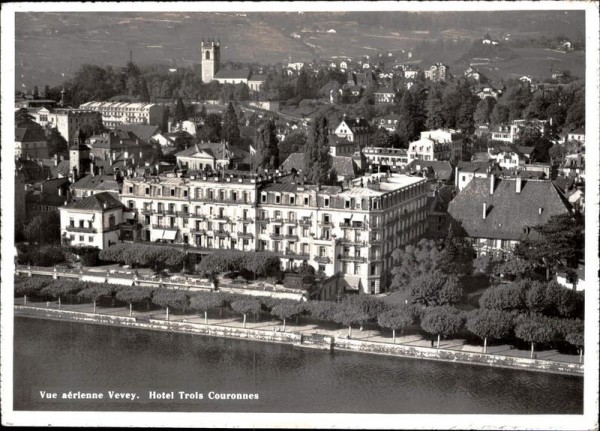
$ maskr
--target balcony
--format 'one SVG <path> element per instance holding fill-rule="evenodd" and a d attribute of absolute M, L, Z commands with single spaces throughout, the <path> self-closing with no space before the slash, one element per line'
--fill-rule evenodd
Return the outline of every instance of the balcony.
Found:
<path fill-rule="evenodd" d="M 254 222 L 255 221 L 251 218 L 242 218 L 238 220 L 240 222 L 246 224 L 250 224 Z"/>
<path fill-rule="evenodd" d="M 202 235 L 206 234 L 206 230 L 204 229 L 196 228 L 198 229 L 191 229 L 190 232 L 195 235 Z"/>
<path fill-rule="evenodd" d="M 230 232 L 223 230 L 215 230 L 214 233 L 215 236 L 220 237 L 226 237 L 230 236 Z"/>
<path fill-rule="evenodd" d="M 300 219 L 299 221 L 298 219 L 298 224 L 302 226 L 306 226 L 308 227 L 312 226 L 312 220 L 310 219 Z"/>
<path fill-rule="evenodd" d="M 67 225 L 66 230 L 70 232 L 85 233 L 97 233 L 97 228 L 83 227 L 68 226 Z"/>
<path fill-rule="evenodd" d="M 223 214 L 222 215 L 218 214 L 214 214 L 211 219 L 225 221 L 229 221 L 229 217 L 227 215 Z"/>
<path fill-rule="evenodd" d="M 195 219 L 206 220 L 206 218 L 207 218 L 205 214 L 198 214 L 190 213 L 189 216 L 189 218 Z"/>
<path fill-rule="evenodd" d="M 282 234 L 270 233 L 270 238 L 273 240 L 281 240 L 283 239 L 283 235 Z"/>
<path fill-rule="evenodd" d="M 255 236 L 252 233 L 248 232 L 237 232 L 238 237 L 241 238 L 246 238 L 251 239 Z"/>
<path fill-rule="evenodd" d="M 361 240 L 356 240 L 343 238 L 341 239 L 340 240 L 340 244 L 347 245 L 351 245 L 357 247 L 366 247 L 367 245 L 367 241 Z"/>
<path fill-rule="evenodd" d="M 298 235 L 294 234 L 288 235 L 290 234 L 286 234 L 285 236 L 284 234 L 284 239 L 294 241 L 298 241 L 299 239 Z"/>
<path fill-rule="evenodd" d="M 280 225 L 284 223 L 284 219 L 280 218 L 273 218 L 269 221 L 273 224 L 278 224 Z"/>
<path fill-rule="evenodd" d="M 369 255 L 369 261 L 373 262 L 377 262 L 382 260 L 382 256 L 379 254 Z"/>
<path fill-rule="evenodd" d="M 340 228 L 347 229 L 364 229 L 365 227 L 363 223 L 361 222 L 354 222 L 350 223 L 340 222 L 339 225 Z"/>
<path fill-rule="evenodd" d="M 328 264 L 330 263 L 330 258 L 326 256 L 314 256 L 313 260 L 319 263 Z"/>
<path fill-rule="evenodd" d="M 295 225 L 297 222 L 297 220 L 295 219 L 284 219 L 283 222 L 285 224 L 291 224 Z"/>
<path fill-rule="evenodd" d="M 176 226 L 162 225 L 156 224 L 152 224 L 152 229 L 172 230 L 178 230 L 178 227 Z"/>
<path fill-rule="evenodd" d="M 307 253 L 297 252 L 293 250 L 287 249 L 283 250 L 281 250 L 277 252 L 278 256 L 290 259 L 303 259 L 308 260 L 311 256 Z"/>
<path fill-rule="evenodd" d="M 330 221 L 320 221 L 319 224 L 320 226 L 327 227 L 333 227 L 333 223 L 330 219 Z"/>
<path fill-rule="evenodd" d="M 256 223 L 263 224 L 267 224 L 271 221 L 270 220 L 269 218 L 262 218 L 255 220 L 258 222 Z"/>
<path fill-rule="evenodd" d="M 337 258 L 343 261 L 348 261 L 355 262 L 366 263 L 367 259 L 365 257 L 359 256 L 355 256 L 343 254 L 339 254 Z"/>

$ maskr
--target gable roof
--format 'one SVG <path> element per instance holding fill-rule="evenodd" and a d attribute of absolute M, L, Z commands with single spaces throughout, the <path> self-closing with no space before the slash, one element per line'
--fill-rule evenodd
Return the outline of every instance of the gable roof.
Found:
<path fill-rule="evenodd" d="M 147 142 L 157 133 L 160 132 L 160 127 L 156 126 L 144 124 L 123 124 L 119 125 L 119 129 L 125 132 L 131 132 L 140 139 Z"/>
<path fill-rule="evenodd" d="M 344 117 L 342 120 L 353 133 L 371 133 L 371 128 L 367 120 L 363 118 L 356 118 Z"/>
<path fill-rule="evenodd" d="M 354 177 L 356 173 L 356 167 L 353 161 L 352 157 L 338 156 L 332 156 L 332 168 L 335 169 L 336 173 L 345 177 Z M 293 168 L 297 171 L 305 169 L 305 160 L 304 153 L 297 152 L 292 154 L 281 164 L 280 170 L 291 172 Z"/>
<path fill-rule="evenodd" d="M 546 223 L 554 215 L 570 213 L 570 205 L 550 180 L 522 180 L 521 193 L 516 193 L 516 179 L 494 178 L 495 185 L 493 194 L 490 194 L 490 185 L 491 179 L 475 177 L 449 204 L 448 213 L 461 224 L 464 235 L 471 237 L 514 240 L 523 239 L 527 234 L 524 228 L 529 228 Z M 486 219 L 483 218 L 483 203 L 487 206 Z"/>
<path fill-rule="evenodd" d="M 422 171 L 426 169 L 430 168 L 440 181 L 447 181 L 451 178 L 453 169 L 451 164 L 447 161 L 435 161 L 417 160 L 413 160 L 405 166 L 405 171 L 411 172 L 414 171 Z"/>
<path fill-rule="evenodd" d="M 124 205 L 116 198 L 110 193 L 106 192 L 100 192 L 92 195 L 84 199 L 77 201 L 65 206 L 64 208 L 84 210 L 108 210 L 118 208 L 124 208 Z"/>
<path fill-rule="evenodd" d="M 252 74 L 251 79 L 250 77 L 249 81 L 263 82 L 266 81 L 267 77 L 267 75 L 263 74 Z"/>
<path fill-rule="evenodd" d="M 41 127 L 28 126 L 24 127 L 15 127 L 15 142 L 33 142 L 46 141 L 46 138 L 41 128 Z"/>
<path fill-rule="evenodd" d="M 121 188 L 119 184 L 112 175 L 86 175 L 74 183 L 71 187 L 72 189 L 85 190 L 118 190 Z"/>

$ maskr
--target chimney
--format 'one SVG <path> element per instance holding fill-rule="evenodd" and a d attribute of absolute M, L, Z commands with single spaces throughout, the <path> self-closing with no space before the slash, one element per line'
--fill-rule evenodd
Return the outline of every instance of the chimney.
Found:
<path fill-rule="evenodd" d="M 58 165 L 59 157 L 58 159 L 58 154 L 55 154 L 54 157 L 54 166 L 57 166 Z"/>
<path fill-rule="evenodd" d="M 490 176 L 490 195 L 493 195 L 495 188 L 495 175 L 492 173 Z"/>
<path fill-rule="evenodd" d="M 519 194 L 521 193 L 522 187 L 522 178 L 519 176 L 518 175 L 515 182 L 516 186 L 516 193 Z"/>
<path fill-rule="evenodd" d="M 538 212 L 539 215 L 541 215 L 543 211 L 543 208 L 541 207 L 539 207 Z"/>
<path fill-rule="evenodd" d="M 483 204 L 483 209 L 482 213 L 483 219 L 486 219 L 487 213 L 487 204 L 485 201 Z"/>

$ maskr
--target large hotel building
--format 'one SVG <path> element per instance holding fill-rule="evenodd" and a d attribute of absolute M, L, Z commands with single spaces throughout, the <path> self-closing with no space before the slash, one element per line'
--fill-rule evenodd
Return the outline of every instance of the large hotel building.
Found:
<path fill-rule="evenodd" d="M 391 174 L 376 174 L 359 178 L 344 186 L 319 186 L 298 184 L 291 175 L 276 174 L 267 178 L 257 176 L 191 177 L 137 177 L 125 179 L 121 198 L 123 204 L 131 210 L 138 227 L 133 238 L 146 241 L 186 245 L 189 252 L 199 257 L 216 249 L 232 249 L 250 251 L 272 251 L 281 257 L 283 269 L 290 269 L 305 262 L 329 276 L 340 275 L 352 287 L 365 293 L 379 293 L 385 291 L 390 281 L 389 269 L 393 266 L 391 253 L 395 248 L 414 241 L 424 234 L 426 226 L 426 180 L 420 177 Z"/>

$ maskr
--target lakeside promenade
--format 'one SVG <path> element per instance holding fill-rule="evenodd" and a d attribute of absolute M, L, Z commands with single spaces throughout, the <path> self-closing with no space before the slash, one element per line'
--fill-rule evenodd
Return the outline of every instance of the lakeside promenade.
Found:
<path fill-rule="evenodd" d="M 538 351 L 535 359 L 530 359 L 528 350 L 513 349 L 508 345 L 490 345 L 486 354 L 482 354 L 482 346 L 465 344 L 465 340 L 457 339 L 441 340 L 440 349 L 431 346 L 431 341 L 417 334 L 398 335 L 393 345 L 391 334 L 384 334 L 379 330 L 353 328 L 352 337 L 347 339 L 348 329 L 331 324 L 314 323 L 300 317 L 298 324 L 292 319 L 288 320 L 284 333 L 282 322 L 265 315 L 257 321 L 251 318 L 247 319 L 246 328 L 243 328 L 241 316 L 219 316 L 217 311 L 209 312 L 207 324 L 202 316 L 193 313 L 179 314 L 170 314 L 168 322 L 164 312 L 159 310 L 140 311 L 134 309 L 130 317 L 129 307 L 97 307 L 95 315 L 92 303 L 64 304 L 59 306 L 57 302 L 35 302 L 27 301 L 27 305 L 23 307 L 23 298 L 15 298 L 15 316 L 47 318 L 122 326 L 138 327 L 142 329 L 163 330 L 218 336 L 293 344 L 302 347 L 316 347 L 310 344 L 303 344 L 303 340 L 310 340 L 316 337 L 329 340 L 331 350 L 347 350 L 406 357 L 446 361 L 576 375 L 583 375 L 584 365 L 580 364 L 578 356 L 561 354 L 555 350 Z"/>

